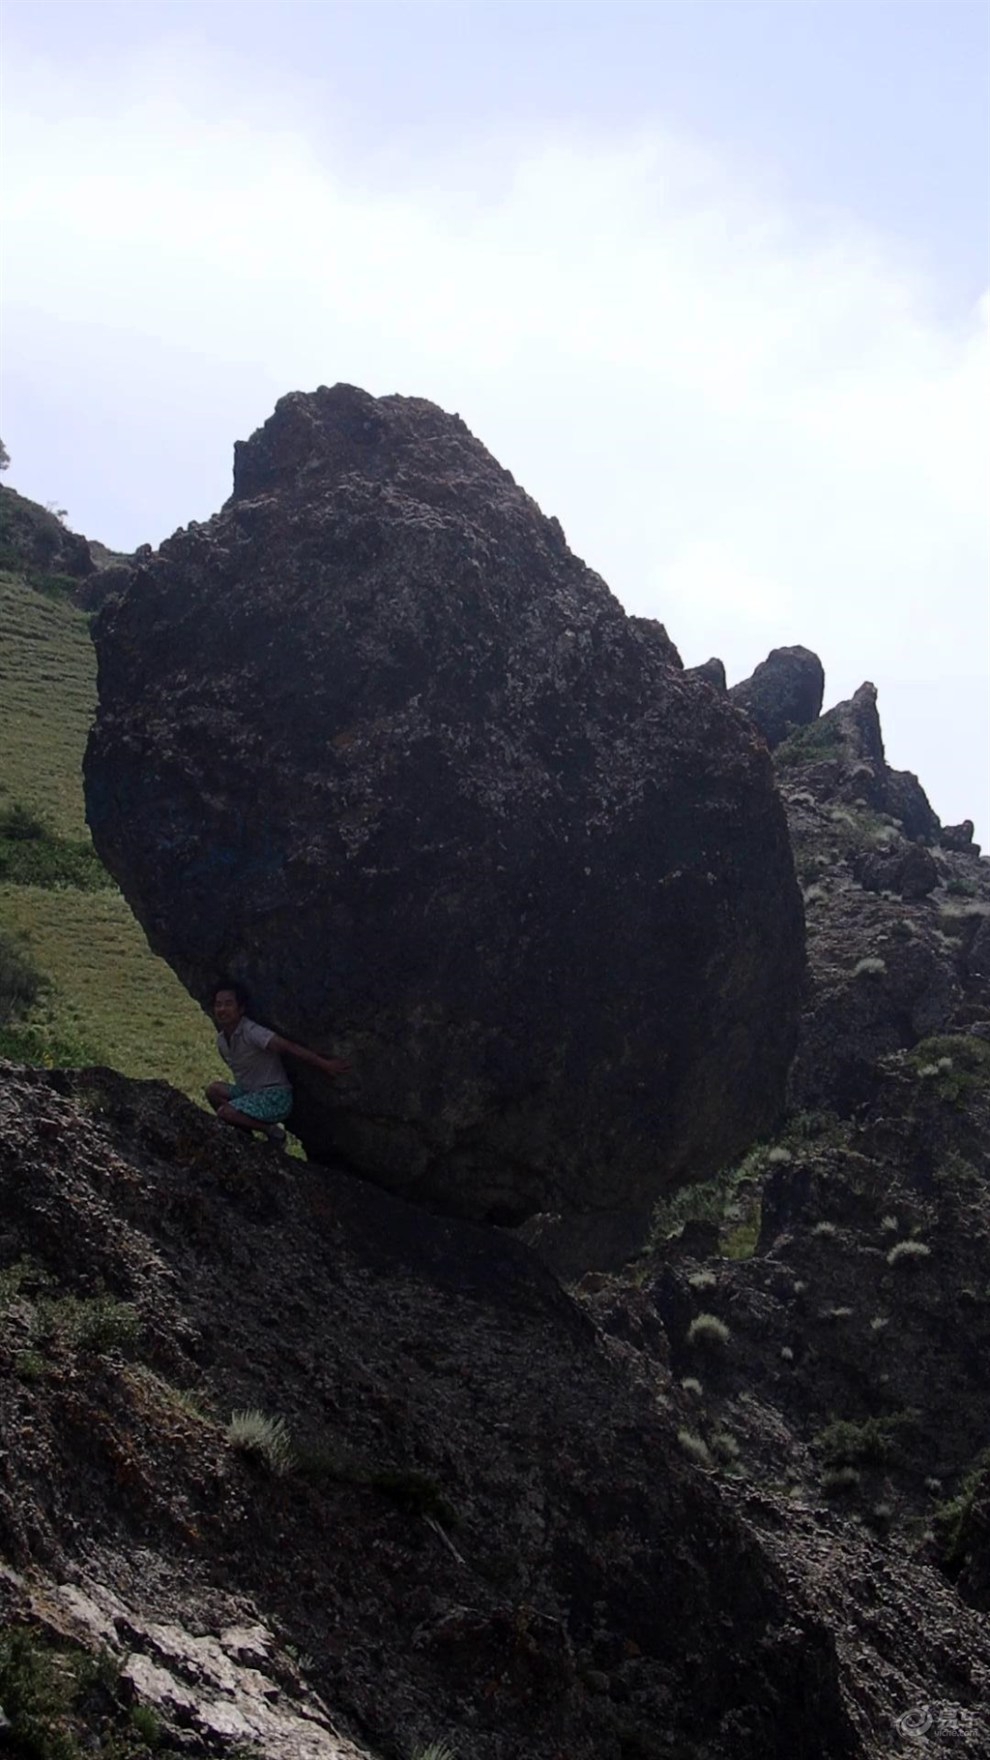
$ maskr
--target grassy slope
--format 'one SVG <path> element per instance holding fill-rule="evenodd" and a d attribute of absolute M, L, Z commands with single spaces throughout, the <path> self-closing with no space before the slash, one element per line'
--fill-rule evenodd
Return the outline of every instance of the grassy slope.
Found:
<path fill-rule="evenodd" d="M 197 1098 L 206 1080 L 220 1073 L 204 1017 L 165 963 L 152 954 L 142 932 L 119 893 L 0 885 L 0 926 L 23 934 L 35 961 L 51 980 L 51 987 L 32 1018 L 45 1038 L 69 1042 L 88 1061 L 106 1062 L 135 1077 L 161 1076 Z M 95 658 L 85 617 L 64 599 L 42 595 L 18 576 L 0 574 L 0 809 L 20 800 L 64 836 L 79 837 L 85 832 L 81 770 L 82 756 L 95 705 Z"/>

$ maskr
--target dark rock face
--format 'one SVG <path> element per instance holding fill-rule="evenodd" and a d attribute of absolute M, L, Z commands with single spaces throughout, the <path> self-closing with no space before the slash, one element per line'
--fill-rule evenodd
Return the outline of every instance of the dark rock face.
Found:
<path fill-rule="evenodd" d="M 236 450 L 234 495 L 219 515 L 139 559 L 126 595 L 107 604 L 98 622 L 100 713 L 87 756 L 87 802 L 95 842 L 151 938 L 193 992 L 205 998 L 218 971 L 247 978 L 262 1016 L 291 1037 L 351 1056 L 355 1077 L 346 1092 L 300 1071 L 295 1122 L 311 1155 L 335 1155 L 391 1189 L 464 1215 L 514 1222 L 539 1211 L 642 1218 L 659 1186 L 722 1165 L 773 1120 L 792 1048 L 803 964 L 802 919 L 783 817 L 764 746 L 710 688 L 686 677 L 661 625 L 627 618 L 602 581 L 569 552 L 563 536 L 456 418 L 419 399 L 381 398 L 345 386 L 284 398 L 265 427 Z"/>
<path fill-rule="evenodd" d="M 794 731 L 816 720 L 820 713 L 824 690 L 824 672 L 820 661 L 814 653 L 800 645 L 772 650 L 766 661 L 759 664 L 750 678 L 731 687 L 728 693 L 731 701 L 748 715 L 773 749 Z"/>

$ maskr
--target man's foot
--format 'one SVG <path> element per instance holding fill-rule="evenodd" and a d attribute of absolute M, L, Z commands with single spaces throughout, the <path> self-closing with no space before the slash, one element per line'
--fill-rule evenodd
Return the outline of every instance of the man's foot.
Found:
<path fill-rule="evenodd" d="M 284 1125 L 280 1123 L 273 1123 L 265 1126 L 265 1135 L 268 1141 L 277 1146 L 284 1146 L 287 1134 Z"/>

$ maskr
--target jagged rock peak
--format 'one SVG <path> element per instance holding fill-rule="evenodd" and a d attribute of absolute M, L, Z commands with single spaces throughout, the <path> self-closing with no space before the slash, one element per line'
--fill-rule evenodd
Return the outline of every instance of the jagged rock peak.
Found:
<path fill-rule="evenodd" d="M 751 676 L 730 688 L 728 694 L 731 701 L 752 719 L 772 750 L 794 731 L 814 721 L 820 714 L 824 690 L 824 671 L 818 656 L 800 645 L 772 650 L 767 659 L 758 665 Z"/>
<path fill-rule="evenodd" d="M 724 664 L 720 658 L 713 656 L 700 665 L 687 669 L 687 676 L 701 680 L 709 684 L 722 695 L 726 694 L 727 688 L 727 682 Z"/>
<path fill-rule="evenodd" d="M 774 1116 L 791 1052 L 804 953 L 799 897 L 768 752 L 726 701 L 679 669 L 662 625 L 628 618 L 603 581 L 568 550 L 561 532 L 458 420 L 419 398 L 380 398 L 344 386 L 283 399 L 268 423 L 237 451 L 235 495 L 209 524 L 179 533 L 136 566 L 129 590 L 97 620 L 101 706 L 86 760 L 88 810 L 96 842 L 150 936 L 194 993 L 205 998 L 218 970 L 247 978 L 264 1013 L 286 1035 L 350 1055 L 355 1077 L 345 1093 L 301 1071 L 295 1125 L 313 1156 L 342 1155 L 353 1168 L 410 1197 L 471 1216 L 516 1222 L 536 1212 L 596 1215 L 594 1252 L 605 1253 L 609 1218 L 645 1220 L 660 1185 L 722 1166 Z"/>

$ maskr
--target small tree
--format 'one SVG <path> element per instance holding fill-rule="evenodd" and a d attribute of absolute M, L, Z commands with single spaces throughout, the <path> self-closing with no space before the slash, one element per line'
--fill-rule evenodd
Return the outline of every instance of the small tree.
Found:
<path fill-rule="evenodd" d="M 10 456 L 2 440 L 0 440 L 0 471 L 4 471 L 9 467 L 10 461 Z"/>

